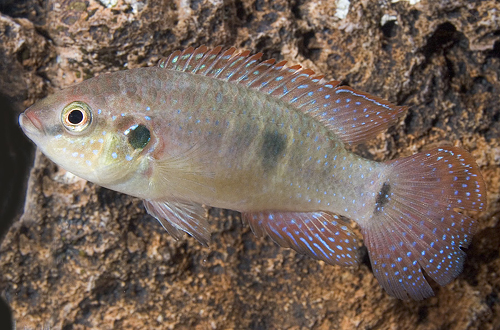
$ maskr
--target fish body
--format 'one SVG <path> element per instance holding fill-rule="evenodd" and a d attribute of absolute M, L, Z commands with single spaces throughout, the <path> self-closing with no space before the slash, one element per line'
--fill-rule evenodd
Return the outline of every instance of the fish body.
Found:
<path fill-rule="evenodd" d="M 268 235 L 279 244 L 331 264 L 354 265 L 359 261 L 357 237 L 337 215 L 349 217 L 360 225 L 376 276 L 387 291 L 395 297 L 421 299 L 433 294 L 421 270 L 444 286 L 461 272 L 464 256 L 460 246 L 467 246 L 474 229 L 474 220 L 457 212 L 457 208 L 479 210 L 483 207 L 484 184 L 472 157 L 465 151 L 455 148 L 436 149 L 399 160 L 382 163 L 368 160 L 346 150 L 345 144 L 362 142 L 394 123 L 405 109 L 375 97 L 332 82 L 325 83 L 311 71 L 294 67 L 284 68 L 284 62 L 259 61 L 260 54 L 249 56 L 248 51 L 234 56 L 234 50 L 200 48 L 173 53 L 156 67 L 142 68 L 102 75 L 52 95 L 29 108 L 20 118 L 20 123 L 26 133 L 54 162 L 81 177 L 106 187 L 144 199 L 146 209 L 176 238 L 185 231 L 204 243 L 208 243 L 210 232 L 201 204 L 240 211 L 257 235 Z"/>

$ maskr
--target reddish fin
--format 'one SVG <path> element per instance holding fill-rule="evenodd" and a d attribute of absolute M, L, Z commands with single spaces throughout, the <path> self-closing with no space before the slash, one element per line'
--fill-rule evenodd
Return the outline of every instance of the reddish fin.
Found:
<path fill-rule="evenodd" d="M 206 246 L 210 239 L 210 231 L 209 224 L 205 215 L 205 210 L 200 204 L 184 202 L 165 202 L 149 201 L 145 200 L 144 203 L 147 212 L 158 220 L 167 232 L 175 238 L 179 240 L 182 236 L 182 231 L 186 232 L 198 240 L 202 244 Z"/>
<path fill-rule="evenodd" d="M 422 270 L 440 285 L 445 285 L 459 275 L 462 270 L 465 254 L 460 248 L 468 246 L 476 227 L 473 219 L 458 212 L 454 209 L 473 210 L 483 210 L 485 195 L 484 182 L 472 156 L 464 150 L 455 147 L 435 149 L 409 157 L 389 162 L 386 180 L 382 185 L 376 200 L 372 217 L 361 226 L 366 246 L 367 246 L 375 275 L 384 288 L 392 295 L 402 299 L 411 298 L 417 300 L 432 296 L 433 292 L 423 275 Z"/>
<path fill-rule="evenodd" d="M 346 143 L 359 143 L 370 139 L 394 124 L 407 108 L 395 106 L 389 102 L 345 86 L 340 86 L 338 81 L 321 83 L 322 76 L 315 76 L 313 71 L 309 69 L 302 69 L 300 65 L 291 66 L 285 69 L 286 60 L 275 64 L 273 60 L 260 61 L 262 53 L 251 55 L 248 50 L 235 55 L 235 48 L 230 48 L 224 52 L 220 46 L 210 50 L 204 45 L 196 49 L 190 47 L 182 52 L 178 51 L 171 54 L 168 58 L 160 60 L 158 65 L 163 68 L 192 73 L 241 84 L 293 104 L 296 108 L 316 118 L 336 134 Z"/>
<path fill-rule="evenodd" d="M 324 91 L 320 94 L 320 98 L 331 97 L 331 103 L 324 100 L 322 106 L 310 107 L 306 111 L 317 118 L 338 135 L 346 142 L 354 144 L 369 140 L 385 130 L 392 125 L 396 123 L 399 117 L 406 111 L 407 107 L 396 106 L 387 101 L 363 92 L 357 91 L 349 87 L 344 86 L 340 86 L 331 91 Z M 312 102 L 302 97 L 301 102 L 310 102 Z"/>
<path fill-rule="evenodd" d="M 341 223 L 337 216 L 322 212 L 299 213 L 297 212 L 257 212 L 253 213 L 242 213 L 242 218 L 247 221 L 256 235 L 259 236 L 269 235 L 276 243 L 283 247 L 291 248 L 300 253 L 315 259 L 322 260 L 333 265 L 353 266 L 358 264 L 359 260 L 358 251 L 358 241 L 355 234 L 346 226 Z"/>

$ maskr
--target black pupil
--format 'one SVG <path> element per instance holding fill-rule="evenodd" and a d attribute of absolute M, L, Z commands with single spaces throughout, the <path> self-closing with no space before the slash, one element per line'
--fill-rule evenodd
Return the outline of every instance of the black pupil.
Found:
<path fill-rule="evenodd" d="M 148 143 L 150 139 L 150 132 L 148 128 L 143 125 L 138 125 L 135 129 L 131 130 L 128 135 L 128 140 L 131 146 L 135 149 L 141 149 L 145 147 Z"/>
<path fill-rule="evenodd" d="M 71 124 L 76 125 L 82 122 L 84 117 L 83 112 L 80 110 L 73 110 L 69 113 L 68 118 L 68 120 Z"/>

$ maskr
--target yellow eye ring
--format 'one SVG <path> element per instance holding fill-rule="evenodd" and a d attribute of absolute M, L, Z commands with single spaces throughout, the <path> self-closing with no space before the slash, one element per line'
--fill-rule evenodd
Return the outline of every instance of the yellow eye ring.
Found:
<path fill-rule="evenodd" d="M 61 119 L 62 123 L 66 130 L 72 133 L 78 133 L 82 132 L 91 124 L 92 120 L 92 112 L 90 108 L 85 102 L 76 101 L 67 105 L 63 110 L 61 114 Z"/>

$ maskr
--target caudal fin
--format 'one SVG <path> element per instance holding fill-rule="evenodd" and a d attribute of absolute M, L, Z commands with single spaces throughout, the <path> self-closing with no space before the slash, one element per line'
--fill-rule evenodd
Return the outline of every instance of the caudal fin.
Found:
<path fill-rule="evenodd" d="M 424 277 L 422 270 L 440 285 L 445 285 L 459 275 L 463 267 L 465 253 L 459 248 L 468 246 L 475 231 L 476 226 L 473 219 L 458 212 L 457 209 L 468 210 L 482 210 L 485 202 L 485 185 L 473 157 L 467 151 L 454 147 L 433 149 L 427 152 L 389 162 L 386 178 L 376 198 L 372 216 L 361 228 L 369 253 L 374 273 L 381 284 L 390 294 L 398 298 L 420 300 L 433 295 L 433 291 Z"/>

